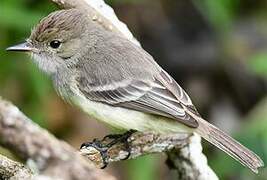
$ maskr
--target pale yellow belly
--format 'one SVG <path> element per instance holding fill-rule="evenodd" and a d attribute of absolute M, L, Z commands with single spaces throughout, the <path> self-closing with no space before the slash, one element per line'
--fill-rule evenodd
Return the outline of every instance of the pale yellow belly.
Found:
<path fill-rule="evenodd" d="M 119 129 L 123 129 L 128 130 L 132 129 L 144 132 L 145 131 L 153 131 L 159 133 L 167 134 L 180 133 L 191 133 L 193 130 L 175 120 L 160 116 L 144 113 L 133 110 L 127 109 L 125 108 L 115 107 L 98 102 L 90 101 L 84 97 L 80 96 L 75 96 L 71 98 L 72 103 L 76 105 L 86 113 L 90 116 L 109 125 Z"/>

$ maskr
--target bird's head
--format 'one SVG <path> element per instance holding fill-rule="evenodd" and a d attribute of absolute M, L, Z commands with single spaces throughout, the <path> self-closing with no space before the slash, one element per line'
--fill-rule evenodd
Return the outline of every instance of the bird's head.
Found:
<path fill-rule="evenodd" d="M 49 15 L 40 21 L 38 25 L 33 29 L 31 34 L 29 38 L 24 43 L 20 44 L 7 48 L 8 51 L 18 51 L 29 52 L 32 56 L 34 60 L 38 65 L 40 69 L 41 69 L 49 74 L 52 74 L 56 72 L 59 67 L 65 66 L 71 63 L 73 57 L 79 53 L 82 46 L 82 41 L 87 17 L 84 13 L 79 10 L 75 9 L 71 9 L 67 10 L 62 10 L 54 12 Z"/>

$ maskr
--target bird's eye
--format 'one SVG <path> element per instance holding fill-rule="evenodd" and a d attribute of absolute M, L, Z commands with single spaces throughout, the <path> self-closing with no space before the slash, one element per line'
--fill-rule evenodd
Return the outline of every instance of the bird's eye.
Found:
<path fill-rule="evenodd" d="M 59 40 L 54 40 L 50 42 L 50 46 L 54 49 L 56 49 L 60 47 L 61 43 Z"/>

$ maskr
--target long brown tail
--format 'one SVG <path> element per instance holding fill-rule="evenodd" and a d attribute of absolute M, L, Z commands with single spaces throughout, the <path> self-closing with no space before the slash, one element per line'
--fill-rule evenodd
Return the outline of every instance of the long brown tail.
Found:
<path fill-rule="evenodd" d="M 220 149 L 225 152 L 233 158 L 240 162 L 242 165 L 246 166 L 253 171 L 253 172 L 258 173 L 258 168 L 263 167 L 264 165 L 263 161 L 254 153 L 245 147 L 225 133 L 203 119 L 199 117 L 193 117 L 197 119 L 199 123 L 199 127 L 198 127 L 196 132 L 205 139 Z"/>

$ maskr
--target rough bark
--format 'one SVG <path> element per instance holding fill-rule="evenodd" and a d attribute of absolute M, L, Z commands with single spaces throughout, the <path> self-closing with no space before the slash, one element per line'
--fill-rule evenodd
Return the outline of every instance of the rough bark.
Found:
<path fill-rule="evenodd" d="M 214 180 L 218 179 L 216 175 L 208 165 L 207 160 L 205 156 L 202 152 L 201 142 L 201 138 L 195 134 L 190 136 L 186 134 L 165 135 L 161 135 L 148 132 L 146 133 L 142 133 L 138 132 L 133 134 L 130 138 L 128 138 L 129 147 L 128 151 L 123 142 L 117 144 L 113 146 L 107 151 L 108 157 L 107 161 L 110 163 L 112 162 L 124 160 L 128 155 L 130 149 L 130 154 L 129 158 L 136 158 L 143 155 L 154 153 L 166 152 L 168 156 L 167 163 L 170 169 L 175 172 L 175 179 L 184 180 Z M 98 150 L 92 147 L 87 148 L 82 148 L 80 151 L 82 155 L 87 157 L 90 160 L 95 163 L 96 167 L 101 167 L 104 165 L 100 154 Z M 101 144 L 107 144 L 112 140 L 104 140 Z"/>
<path fill-rule="evenodd" d="M 7 158 L 7 157 L 0 155 L 0 179 L 31 179 L 33 176 L 33 174 L 31 170 L 24 165 L 20 163 L 19 163 Z"/>
<path fill-rule="evenodd" d="M 16 154 L 20 158 L 26 162 L 28 162 L 33 169 L 37 170 L 38 175 L 33 178 L 37 179 L 41 177 L 45 177 L 55 179 L 73 180 L 74 179 L 90 179 L 94 180 L 101 179 L 114 179 L 113 177 L 98 169 L 79 155 L 76 150 L 64 142 L 57 139 L 47 131 L 41 128 L 30 120 L 13 105 L 10 103 L 0 98 L 0 145 L 8 149 Z M 7 169 L 7 164 L 1 162 L 1 169 Z M 23 170 L 23 166 L 19 169 Z"/>

